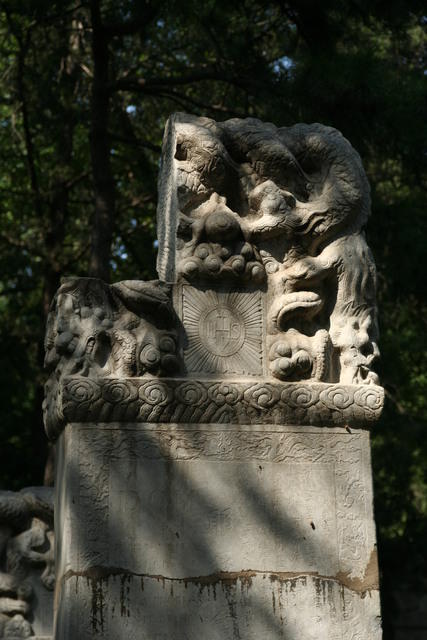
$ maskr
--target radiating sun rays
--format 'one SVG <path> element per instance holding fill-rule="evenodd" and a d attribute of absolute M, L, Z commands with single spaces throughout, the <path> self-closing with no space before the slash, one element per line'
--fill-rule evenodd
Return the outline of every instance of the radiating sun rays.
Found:
<path fill-rule="evenodd" d="M 210 290 L 204 292 L 191 287 L 184 287 L 183 296 L 183 320 L 187 333 L 188 345 L 184 353 L 186 365 L 189 373 L 194 372 L 231 374 L 262 375 L 262 304 L 260 292 L 235 292 L 227 293 Z"/>

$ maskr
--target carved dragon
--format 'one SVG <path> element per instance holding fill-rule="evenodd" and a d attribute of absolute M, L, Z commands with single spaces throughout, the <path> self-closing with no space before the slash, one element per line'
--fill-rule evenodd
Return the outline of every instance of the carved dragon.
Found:
<path fill-rule="evenodd" d="M 269 284 L 269 354 L 272 374 L 278 378 L 295 380 L 308 378 L 349 383 L 376 383 L 378 379 L 371 367 L 378 356 L 375 296 L 375 266 L 363 232 L 370 210 L 369 186 L 359 157 L 350 144 L 337 130 L 317 124 L 278 128 L 251 118 L 244 120 L 233 119 L 222 123 L 186 116 L 186 122 L 178 128 L 176 152 L 180 217 L 178 232 L 180 239 L 178 265 L 184 277 L 225 278 L 232 276 L 249 277 L 261 283 L 267 271 Z M 246 251 L 253 261 L 245 261 L 239 254 Z"/>
<path fill-rule="evenodd" d="M 56 401 L 63 377 L 73 375 L 99 378 L 106 377 L 124 377 L 173 374 L 179 370 L 179 362 L 177 354 L 177 325 L 171 299 L 171 286 L 159 281 L 125 281 L 109 285 L 95 278 L 68 278 L 63 281 L 52 302 L 48 319 L 45 343 L 45 367 L 50 374 L 45 386 L 44 415 L 46 426 L 60 424 L 63 420 L 60 404 Z"/>

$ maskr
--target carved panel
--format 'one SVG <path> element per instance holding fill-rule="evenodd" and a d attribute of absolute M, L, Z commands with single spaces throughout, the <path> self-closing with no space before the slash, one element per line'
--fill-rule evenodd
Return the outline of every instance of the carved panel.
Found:
<path fill-rule="evenodd" d="M 293 637 L 341 640 L 380 639 L 378 585 L 369 462 L 369 440 L 367 432 L 352 433 L 314 428 L 220 426 L 203 428 L 197 425 L 172 426 L 168 423 L 154 427 L 129 425 L 124 428 L 78 425 L 71 433 L 78 438 L 78 447 L 72 448 L 74 466 L 79 469 L 79 501 L 73 502 L 71 524 L 77 532 L 83 516 L 92 532 L 100 522 L 109 545 L 109 555 L 99 564 L 99 546 L 90 535 L 86 540 L 84 557 L 66 567 L 63 598 L 67 605 L 65 624 L 73 625 L 74 637 L 87 628 L 112 640 L 124 629 L 133 639 L 146 632 L 159 638 L 176 637 L 176 629 L 191 640 L 236 637 L 233 625 L 238 624 L 240 636 L 248 639 Z M 85 461 L 89 450 L 94 461 L 105 461 L 106 476 L 100 484 Z M 84 504 L 96 504 L 96 509 L 87 512 Z"/>
<path fill-rule="evenodd" d="M 249 281 L 253 286 L 266 285 L 268 292 L 268 367 L 271 375 L 282 380 L 319 380 L 349 384 L 377 384 L 379 379 L 372 369 L 379 354 L 377 344 L 378 332 L 375 294 L 376 284 L 375 265 L 363 231 L 370 212 L 369 185 L 358 154 L 338 130 L 318 124 L 299 124 L 280 128 L 253 118 L 220 122 L 184 114 L 174 114 L 168 123 L 163 154 L 165 165 L 170 166 L 170 174 L 161 176 L 171 189 L 161 188 L 158 211 L 159 237 L 163 238 L 165 230 L 176 229 L 175 237 L 161 242 L 159 248 L 159 276 L 179 281 L 226 283 L 228 287 L 238 287 Z"/>
<path fill-rule="evenodd" d="M 191 508 L 189 492 L 210 498 L 217 506 L 230 492 L 218 487 L 219 495 L 213 499 L 215 476 L 230 489 L 233 483 L 239 492 L 244 485 L 239 470 L 246 469 L 246 486 L 254 491 L 262 488 L 263 499 L 259 498 L 256 518 L 248 512 L 244 517 L 240 512 L 251 498 L 244 490 L 240 500 L 232 501 L 234 513 L 220 518 L 223 523 L 227 521 L 241 528 L 241 540 L 250 544 L 252 527 L 258 522 L 261 536 L 263 527 L 274 528 L 273 515 L 284 511 L 281 526 L 289 529 L 288 535 L 277 536 L 277 544 L 290 548 L 286 554 L 273 553 L 266 565 L 252 568 L 308 572 L 316 570 L 323 575 L 351 574 L 353 580 L 363 578 L 375 542 L 373 522 L 366 515 L 371 508 L 370 483 L 369 437 L 367 432 L 336 432 L 310 427 L 296 431 L 289 427 L 250 429 L 238 426 L 199 428 L 185 425 L 171 429 L 169 425 L 160 425 L 155 429 L 128 425 L 124 431 L 100 426 L 96 431 L 81 425 L 78 429 L 79 453 L 80 501 L 90 527 L 93 518 L 84 508 L 84 504 L 98 504 L 98 514 L 107 529 L 111 528 L 110 539 L 114 541 L 121 514 L 124 528 L 128 527 L 129 513 L 145 517 L 145 524 L 134 522 L 135 531 L 165 529 L 158 510 L 164 502 L 160 495 L 169 489 L 154 479 L 162 477 L 165 460 L 192 466 L 176 467 L 176 484 L 182 483 L 181 498 L 177 494 L 174 509 L 181 517 L 191 509 L 198 509 L 197 500 Z M 104 460 L 105 483 L 87 481 L 94 473 L 85 461 L 89 449 L 94 460 Z M 120 552 L 135 572 L 145 570 L 135 566 L 138 543 L 135 539 L 133 554 L 120 542 Z M 84 563 L 90 564 L 91 549 L 96 549 L 96 565 L 99 559 L 96 537 L 88 536 Z M 141 486 L 145 495 L 149 495 L 150 504 L 138 515 L 138 498 L 133 496 L 135 491 L 141 497 Z M 236 562 L 236 557 L 245 551 L 237 550 L 230 563 L 249 567 L 253 555 Z M 291 554 L 293 535 L 300 539 L 299 555 Z M 150 560 L 141 554 L 147 573 L 156 573 L 155 567 L 146 567 Z M 312 536 L 314 542 L 304 545 L 302 525 L 308 539 Z M 322 557 L 309 560 L 314 552 L 314 543 Z M 268 504 L 271 509 L 269 526 L 267 513 L 263 512 Z M 208 546 L 212 551 L 218 544 L 212 539 Z M 200 527 L 207 536 L 204 517 Z M 120 490 L 121 502 L 112 496 Z M 169 523 L 170 532 L 175 531 Z"/>
<path fill-rule="evenodd" d="M 260 292 L 223 292 L 211 290 L 204 291 L 188 286 L 183 286 L 183 323 L 186 331 L 187 341 L 184 352 L 184 360 L 189 373 L 262 375 L 262 301 Z"/>
<path fill-rule="evenodd" d="M 206 380 L 139 378 L 120 379 L 108 378 L 95 380 L 78 376 L 65 378 L 60 387 L 60 391 L 50 409 L 53 414 L 62 418 L 47 422 L 48 436 L 55 438 L 67 422 L 136 422 L 206 423 L 274 424 L 361 426 L 375 422 L 381 413 L 384 400 L 384 390 L 379 386 L 335 385 L 323 383 L 283 383 L 279 381 L 258 383 L 250 380 Z"/>
<path fill-rule="evenodd" d="M 96 377 L 111 376 L 137 376 L 149 372 L 156 375 L 163 375 L 179 369 L 179 363 L 176 356 L 177 342 L 175 316 L 171 302 L 171 287 L 158 281 L 125 281 L 109 285 L 95 278 L 70 278 L 65 280 L 54 298 L 49 315 L 45 344 L 46 350 L 45 365 L 49 372 L 55 371 L 53 378 L 69 374 L 77 374 Z"/>

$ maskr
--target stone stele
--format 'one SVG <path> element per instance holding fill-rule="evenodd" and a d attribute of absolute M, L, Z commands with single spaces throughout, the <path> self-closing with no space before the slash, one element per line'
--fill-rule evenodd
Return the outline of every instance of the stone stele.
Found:
<path fill-rule="evenodd" d="M 127 281 L 109 285 L 92 278 L 65 279 L 52 304 L 46 339 L 46 364 L 51 374 L 46 387 L 45 417 L 48 436 L 57 440 L 55 640 L 239 640 L 380 640 L 381 634 L 375 531 L 373 516 L 369 431 L 380 415 L 384 396 L 373 367 L 378 356 L 374 264 L 363 230 L 370 212 L 369 186 L 358 154 L 337 130 L 317 124 L 278 128 L 254 119 L 221 122 L 176 113 L 166 124 L 159 184 L 158 227 L 158 282 Z"/>

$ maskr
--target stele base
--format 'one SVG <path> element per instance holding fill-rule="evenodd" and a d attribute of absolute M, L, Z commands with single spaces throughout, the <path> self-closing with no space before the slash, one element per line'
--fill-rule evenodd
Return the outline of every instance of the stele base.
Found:
<path fill-rule="evenodd" d="M 57 550 L 56 640 L 87 640 L 98 637 L 110 640 L 376 640 L 380 638 L 378 578 L 373 518 L 369 434 L 366 430 L 268 425 L 69 423 L 58 440 L 56 527 L 62 532 Z"/>

